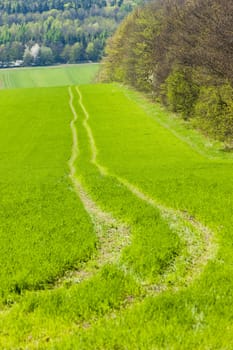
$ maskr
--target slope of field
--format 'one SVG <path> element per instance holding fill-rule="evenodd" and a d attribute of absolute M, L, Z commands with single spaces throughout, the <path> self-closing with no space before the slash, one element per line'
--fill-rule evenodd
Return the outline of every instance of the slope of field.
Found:
<path fill-rule="evenodd" d="M 9 212 L 2 210 L 4 229 L 1 234 L 6 241 L 2 246 L 13 248 L 13 254 L 3 255 L 6 263 L 13 267 L 12 256 L 19 257 L 17 262 L 26 274 L 19 275 L 24 284 L 14 284 L 11 275 L 3 274 L 1 280 L 10 281 L 3 291 L 11 297 L 3 299 L 8 304 L 0 313 L 0 347 L 7 349 L 19 348 L 37 349 L 226 349 L 233 347 L 232 338 L 233 291 L 232 272 L 232 222 L 233 200 L 232 160 L 223 158 L 220 152 L 210 151 L 199 143 L 198 147 L 192 134 L 175 124 L 172 128 L 170 118 L 157 106 L 153 107 L 145 101 L 142 108 L 136 94 L 116 85 L 92 85 L 75 88 L 43 89 L 19 91 L 4 92 L 5 101 L 2 126 L 3 140 L 2 149 L 6 150 L 1 156 L 4 171 L 0 181 L 6 193 L 4 203 L 9 203 Z M 55 254 L 61 248 L 59 264 L 60 270 L 54 270 L 52 276 L 57 275 L 61 277 L 57 282 L 46 285 Z M 17 213 L 15 232 L 20 233 L 14 245 L 9 234 L 4 234 L 9 229 L 13 211 Z M 39 221 L 40 237 L 47 237 L 46 243 L 42 242 L 40 250 L 36 251 L 34 224 Z M 46 186 L 51 186 L 54 181 L 62 186 L 63 192 L 57 187 L 54 193 L 54 206 Z M 25 198 L 23 212 L 15 209 L 16 202 L 10 193 L 15 193 L 15 198 Z M 23 264 L 22 246 L 25 257 L 28 247 L 32 252 L 30 258 L 33 263 Z M 68 227 L 80 228 L 76 237 L 79 243 L 75 244 Z M 57 234 L 65 217 L 68 223 L 59 240 Z M 22 217 L 31 223 L 24 232 L 19 224 Z M 31 283 L 30 269 L 40 276 L 39 282 Z M 65 264 L 66 253 L 74 252 L 72 264 Z M 39 99 L 41 106 L 40 111 L 29 113 Z M 51 220 L 54 224 L 52 236 L 47 228 Z M 48 274 L 43 273 L 43 258 L 48 266 Z M 65 266 L 74 270 L 62 276 Z M 15 110 L 20 110 L 20 102 L 26 106 L 16 115 Z M 7 139 L 7 130 L 12 130 L 11 138 Z M 73 191 L 66 192 L 68 182 Z M 58 180 L 61 173 L 66 180 Z M 12 149 L 5 146 L 18 144 Z M 69 134 L 67 121 L 71 121 Z M 73 183 L 67 179 L 68 172 Z M 46 213 L 39 215 L 44 207 Z M 44 290 L 38 290 L 42 283 Z M 38 124 L 30 124 L 35 119 Z M 31 102 L 27 106 L 25 99 Z M 48 243 L 48 249 L 42 249 Z"/>
<path fill-rule="evenodd" d="M 89 126 L 93 133 L 98 153 L 98 162 L 108 169 L 119 179 L 125 179 L 145 193 L 167 206 L 178 209 L 212 228 L 218 241 L 219 247 L 218 255 L 207 265 L 200 278 L 193 282 L 191 287 L 183 290 L 179 293 L 169 293 L 156 299 L 147 300 L 135 309 L 125 312 L 118 321 L 104 321 L 81 338 L 76 339 L 81 345 L 85 338 L 87 347 L 106 348 L 111 349 L 115 347 L 124 348 L 175 348 L 180 349 L 201 348 L 229 348 L 233 347 L 231 335 L 233 330 L 230 319 L 233 312 L 233 288 L 232 281 L 229 277 L 232 273 L 232 255 L 231 250 L 232 244 L 233 180 L 232 176 L 233 166 L 231 159 L 224 161 L 220 151 L 215 160 L 211 153 L 208 158 L 208 148 L 199 153 L 182 140 L 182 133 L 179 138 L 160 125 L 161 121 L 160 115 L 166 114 L 155 106 L 154 118 L 147 114 L 133 101 L 126 97 L 127 92 L 117 86 L 101 85 L 96 87 L 87 86 L 80 88 L 83 98 L 83 102 L 89 114 Z M 94 334 L 98 334 L 99 343 L 94 342 Z M 140 327 L 144 324 L 144 330 Z"/>
<path fill-rule="evenodd" d="M 69 65 L 63 66 L 26 68 L 8 69 L 4 69 L 0 70 L 0 89 L 24 88 L 37 87 L 48 87 L 65 86 L 79 84 L 86 84 L 91 83 L 95 76 L 99 68 L 99 64 L 80 64 L 76 65 Z"/>
<path fill-rule="evenodd" d="M 0 304 L 13 302 L 17 296 L 25 289 L 41 289 L 56 279 L 67 270 L 76 266 L 91 256 L 95 250 L 95 236 L 90 218 L 87 215 L 80 201 L 72 189 L 72 184 L 68 177 L 69 171 L 67 163 L 70 156 L 71 138 L 69 124 L 70 113 L 67 104 L 68 95 L 66 88 L 56 88 L 52 89 L 34 89 L 7 91 L 1 91 L 0 96 L 2 102 L 0 108 L 0 229 Z"/>

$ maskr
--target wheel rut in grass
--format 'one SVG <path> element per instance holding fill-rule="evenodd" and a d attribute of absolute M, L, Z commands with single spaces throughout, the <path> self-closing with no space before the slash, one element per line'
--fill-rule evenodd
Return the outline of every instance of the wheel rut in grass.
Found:
<path fill-rule="evenodd" d="M 82 95 L 78 87 L 76 87 L 76 91 L 78 95 L 79 99 L 79 102 L 80 106 L 84 113 L 85 117 L 84 121 L 83 122 L 83 126 L 85 127 L 88 137 L 91 149 L 91 154 L 92 154 L 91 158 L 91 162 L 97 167 L 101 175 L 108 175 L 108 172 L 106 168 L 101 165 L 97 162 L 97 157 L 98 151 L 96 146 L 94 137 L 91 129 L 88 123 L 89 118 L 89 114 L 86 109 L 83 103 L 83 100 Z"/>
<path fill-rule="evenodd" d="M 129 228 L 115 220 L 110 214 L 103 211 L 96 204 L 85 190 L 80 180 L 76 174 L 75 162 L 79 154 L 77 130 L 75 124 L 78 118 L 78 116 L 73 103 L 74 96 L 71 88 L 69 88 L 69 93 L 70 99 L 69 104 L 73 115 L 73 119 L 70 124 L 72 133 L 73 140 L 72 153 L 69 161 L 70 177 L 73 183 L 76 192 L 80 198 L 86 210 L 92 219 L 99 242 L 99 246 L 98 255 L 87 263 L 82 270 L 72 272 L 68 272 L 66 276 L 59 281 L 58 284 L 62 284 L 68 281 L 79 282 L 85 278 L 91 277 L 99 269 L 104 265 L 110 263 L 118 264 L 119 262 L 122 249 L 130 244 L 130 239 Z"/>
<path fill-rule="evenodd" d="M 160 285 L 148 285 L 147 290 L 151 293 L 159 289 L 165 290 L 167 289 L 166 280 L 173 284 L 173 289 L 176 290 L 183 286 L 187 286 L 200 276 L 207 263 L 215 257 L 217 252 L 217 244 L 215 240 L 213 232 L 207 227 L 198 221 L 187 212 L 178 211 L 164 206 L 143 192 L 137 187 L 121 177 L 117 177 L 118 181 L 124 185 L 139 198 L 159 210 L 162 217 L 165 221 L 167 221 L 170 227 L 179 237 L 186 247 L 186 251 L 184 255 L 182 254 L 177 257 L 174 265 L 170 266 L 166 273 L 162 276 Z M 184 266 L 185 263 L 186 269 L 185 273 L 180 273 Z"/>
<path fill-rule="evenodd" d="M 114 177 L 119 183 L 123 185 L 138 198 L 160 211 L 161 216 L 168 224 L 175 234 L 176 233 L 184 244 L 185 248 L 180 255 L 176 257 L 175 261 L 160 278 L 157 284 L 149 284 L 144 281 L 142 283 L 148 295 L 155 294 L 168 289 L 176 291 L 191 284 L 195 279 L 199 277 L 207 264 L 211 260 L 216 256 L 217 250 L 217 244 L 215 240 L 214 233 L 207 227 L 190 215 L 189 213 L 176 210 L 167 207 L 161 204 L 138 188 L 127 180 L 120 177 L 112 173 L 104 166 L 98 162 L 98 152 L 92 130 L 88 122 L 90 118 L 88 111 L 84 105 L 82 95 L 79 88 L 75 87 L 79 98 L 79 104 L 85 116 L 83 124 L 86 130 L 88 137 L 92 153 L 91 161 L 97 168 L 102 175 Z"/>

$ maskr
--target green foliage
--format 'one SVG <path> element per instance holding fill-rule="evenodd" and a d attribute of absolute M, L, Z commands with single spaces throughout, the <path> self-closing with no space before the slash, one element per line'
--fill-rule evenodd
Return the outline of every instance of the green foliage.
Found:
<path fill-rule="evenodd" d="M 73 47 L 66 46 L 63 57 L 69 62 L 72 63 L 74 63 L 82 59 L 84 55 L 83 48 L 82 44 L 78 43 L 77 43 L 72 46 Z"/>
<path fill-rule="evenodd" d="M 39 63 L 39 65 L 52 65 L 54 61 L 53 53 L 51 48 L 49 47 L 43 46 L 40 48 L 39 55 L 37 63 Z"/>
<path fill-rule="evenodd" d="M 31 54 L 30 55 L 30 50 L 27 48 L 26 48 L 23 55 L 23 61 L 25 66 L 28 66 L 33 64 L 33 58 Z M 4 58 L 3 57 L 2 62 L 4 62 Z"/>
<path fill-rule="evenodd" d="M 101 73 L 102 81 L 122 81 L 127 84 L 129 84 L 143 91 L 151 91 L 155 82 L 153 54 L 155 49 L 157 37 L 159 36 L 161 24 L 160 21 L 160 15 L 157 10 L 155 17 L 153 9 L 147 7 L 143 10 L 138 8 L 131 14 L 127 18 L 120 26 L 112 38 L 108 42 L 106 49 L 107 56 L 104 60 L 104 65 Z M 156 10 L 158 4 L 154 4 Z"/>
<path fill-rule="evenodd" d="M 199 88 L 194 82 L 191 75 L 191 71 L 187 69 L 175 69 L 169 76 L 166 80 L 165 85 L 166 94 L 167 102 L 172 111 L 180 113 L 185 120 L 191 116 L 192 116 L 195 103 L 198 97 L 199 92 Z"/>
<path fill-rule="evenodd" d="M 195 105 L 201 87 L 209 86 L 210 81 L 213 86 L 227 83 L 232 88 L 233 67 L 232 63 L 233 59 L 232 42 L 233 2 L 225 0 L 214 0 L 210 3 L 201 0 L 193 1 L 164 1 L 160 0 L 145 5 L 137 9 L 125 19 L 107 45 L 101 77 L 102 81 L 115 81 L 124 83 L 151 94 L 155 98 L 168 104 L 171 110 L 181 114 L 184 119 L 195 118 Z M 224 104 L 218 103 L 218 117 L 207 118 L 209 124 L 205 123 L 205 132 L 228 142 L 233 137 L 232 128 L 231 107 L 227 101 L 227 108 Z M 202 81 L 203 76 L 208 77 L 209 82 Z M 201 109 L 197 106 L 198 119 Z M 206 114 L 212 114 L 211 107 Z M 197 72 L 201 73 L 198 78 Z"/>
<path fill-rule="evenodd" d="M 25 65 L 46 65 L 54 62 L 65 63 L 71 62 L 74 63 L 90 60 L 98 61 L 102 56 L 106 39 L 113 33 L 119 23 L 132 9 L 137 4 L 138 0 L 117 1 L 91 0 L 92 1 L 81 0 L 74 0 L 70 1 L 62 0 L 57 1 L 45 0 L 36 1 L 32 0 L 23 1 L 19 0 L 14 1 L 10 0 L 6 0 L 0 4 L 0 66 L 4 66 L 14 65 L 15 60 L 23 60 Z M 42 52 L 38 60 L 34 60 L 29 50 L 36 44 L 39 44 Z M 92 45 L 95 46 L 90 50 Z"/>
<path fill-rule="evenodd" d="M 233 87 L 229 84 L 213 87 L 202 87 L 201 89 L 199 98 L 195 107 L 195 114 L 198 118 L 196 122 L 199 127 L 203 130 L 214 136 L 214 137 L 226 142 L 227 145 L 232 146 L 233 134 Z"/>

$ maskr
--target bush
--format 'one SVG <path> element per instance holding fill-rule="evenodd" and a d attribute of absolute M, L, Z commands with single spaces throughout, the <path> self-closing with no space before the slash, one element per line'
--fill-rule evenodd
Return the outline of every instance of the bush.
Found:
<path fill-rule="evenodd" d="M 211 135 L 221 141 L 224 141 L 227 146 L 233 148 L 233 90 L 232 86 L 228 83 L 215 87 L 202 87 L 200 91 L 199 97 L 195 107 L 195 115 L 197 119 L 196 123 L 202 130 L 207 131 Z"/>
<path fill-rule="evenodd" d="M 199 93 L 199 88 L 197 84 L 193 81 L 192 77 L 192 73 L 190 69 L 185 68 L 183 69 L 175 69 L 169 76 L 166 80 L 165 85 L 165 90 L 166 98 L 168 105 L 172 111 L 180 113 L 184 119 L 188 119 L 192 115 L 194 108 L 195 103 L 197 100 Z"/>

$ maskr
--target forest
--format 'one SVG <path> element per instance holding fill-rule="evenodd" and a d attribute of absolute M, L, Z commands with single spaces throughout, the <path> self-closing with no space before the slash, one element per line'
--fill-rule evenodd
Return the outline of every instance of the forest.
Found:
<path fill-rule="evenodd" d="M 47 65 L 57 63 L 74 63 L 86 61 L 98 61 L 102 56 L 106 38 L 112 34 L 120 22 L 135 6 L 139 2 L 136 0 L 70 0 L 4 0 L 0 2 L 0 66 L 3 67 L 19 65 Z"/>
<path fill-rule="evenodd" d="M 233 145 L 233 26 L 233 0 L 194 0 L 190 1 L 182 0 L 159 0 L 138 8 L 125 19 L 107 45 L 104 68 L 101 74 L 102 81 L 121 81 L 142 91 L 148 92 L 154 100 L 158 100 L 164 104 L 172 111 L 176 113 L 210 136 L 224 142 L 226 150 L 231 150 Z"/>

